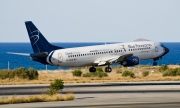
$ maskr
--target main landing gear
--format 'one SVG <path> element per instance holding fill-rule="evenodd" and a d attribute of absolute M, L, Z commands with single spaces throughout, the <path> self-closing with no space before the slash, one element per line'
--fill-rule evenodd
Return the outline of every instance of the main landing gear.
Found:
<path fill-rule="evenodd" d="M 89 72 L 96 72 L 96 68 L 93 66 L 89 68 Z M 110 72 L 108 73 L 112 72 L 112 68 L 108 66 L 108 67 L 105 68 L 105 72 Z"/>
<path fill-rule="evenodd" d="M 108 66 L 108 67 L 105 68 L 105 72 L 111 72 L 112 70 L 112 68 Z"/>
<path fill-rule="evenodd" d="M 92 67 L 89 68 L 89 72 L 96 72 L 96 68 L 92 66 Z"/>

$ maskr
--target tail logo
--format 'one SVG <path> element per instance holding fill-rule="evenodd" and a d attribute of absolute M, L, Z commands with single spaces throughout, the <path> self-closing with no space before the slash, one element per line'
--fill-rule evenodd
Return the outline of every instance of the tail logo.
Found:
<path fill-rule="evenodd" d="M 39 30 L 36 30 L 32 32 L 31 33 L 29 33 L 33 35 L 29 38 L 33 38 L 34 40 L 32 41 L 34 41 L 33 45 L 37 43 L 39 39 L 39 34 L 40 34 Z"/>

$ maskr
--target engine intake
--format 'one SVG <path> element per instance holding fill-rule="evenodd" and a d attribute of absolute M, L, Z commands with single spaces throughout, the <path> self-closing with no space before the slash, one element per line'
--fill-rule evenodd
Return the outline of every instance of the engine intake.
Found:
<path fill-rule="evenodd" d="M 139 63 L 139 58 L 135 56 L 131 56 L 133 57 L 130 57 L 125 60 L 121 62 L 121 65 L 126 66 L 132 66 L 140 64 Z"/>

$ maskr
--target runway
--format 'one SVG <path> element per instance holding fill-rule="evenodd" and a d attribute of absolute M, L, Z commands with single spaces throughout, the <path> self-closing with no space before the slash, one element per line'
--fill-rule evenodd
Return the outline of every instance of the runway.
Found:
<path fill-rule="evenodd" d="M 57 108 L 61 107 L 64 108 L 75 107 L 102 108 L 110 108 L 114 107 L 123 108 L 161 108 L 159 107 L 168 108 L 179 108 L 180 106 L 180 82 L 176 81 L 171 82 L 141 82 L 131 83 L 133 82 L 124 83 L 118 82 L 120 83 L 101 83 L 79 84 L 65 84 L 63 91 L 61 91 L 62 94 L 71 92 L 75 94 L 75 100 L 71 101 L 46 102 L 30 103 L 2 105 L 0 107 L 5 108 L 16 108 L 14 107 L 21 108 Z M 46 92 L 49 86 L 50 85 L 26 85 L 18 86 L 20 85 L 17 85 L 13 86 L 0 86 L 0 96 L 19 95 L 17 96 L 28 95 L 37 94 L 41 94 Z"/>

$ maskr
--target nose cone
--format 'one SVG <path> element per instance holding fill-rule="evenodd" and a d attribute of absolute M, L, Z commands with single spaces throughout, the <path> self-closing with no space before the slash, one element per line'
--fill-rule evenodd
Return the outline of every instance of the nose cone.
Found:
<path fill-rule="evenodd" d="M 164 54 L 162 55 L 166 55 L 169 51 L 169 49 L 168 48 L 164 46 Z"/>

